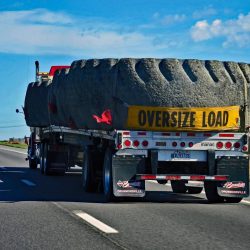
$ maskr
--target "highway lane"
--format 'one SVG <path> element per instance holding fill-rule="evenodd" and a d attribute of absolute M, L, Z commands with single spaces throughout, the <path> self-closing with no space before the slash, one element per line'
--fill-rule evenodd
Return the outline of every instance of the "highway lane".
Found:
<path fill-rule="evenodd" d="M 39 169 L 35 171 L 28 169 L 24 154 L 0 150 L 0 236 L 1 248 L 6 249 L 112 249 L 225 249 L 248 249 L 250 244 L 250 204 L 246 203 L 234 204 L 207 204 L 204 194 L 196 195 L 178 195 L 171 192 L 168 185 L 164 186 L 149 182 L 147 184 L 148 194 L 144 201 L 136 199 L 125 200 L 114 203 L 104 203 L 103 197 L 99 194 L 86 194 L 81 191 L 80 172 L 71 172 L 63 176 L 40 176 Z M 79 215 L 87 219 L 91 216 L 117 231 L 116 233 L 105 233 L 95 227 L 98 223 L 94 221 L 94 226 L 82 219 Z"/>

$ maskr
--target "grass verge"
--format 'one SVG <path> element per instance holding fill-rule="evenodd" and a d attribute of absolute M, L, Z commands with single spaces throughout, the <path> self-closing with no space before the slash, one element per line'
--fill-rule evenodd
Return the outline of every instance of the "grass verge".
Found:
<path fill-rule="evenodd" d="M 11 143 L 4 141 L 0 141 L 0 145 L 11 147 L 16 148 L 27 149 L 28 146 L 26 144 L 18 143 Z"/>

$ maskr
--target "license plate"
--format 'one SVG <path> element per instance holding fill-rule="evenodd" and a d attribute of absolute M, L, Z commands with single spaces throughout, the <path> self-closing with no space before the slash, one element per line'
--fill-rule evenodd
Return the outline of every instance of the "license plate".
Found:
<path fill-rule="evenodd" d="M 179 150 L 168 150 L 170 151 L 164 150 L 160 150 L 162 151 L 158 151 L 158 161 L 207 161 L 207 156 L 206 151 L 197 151 Z"/>

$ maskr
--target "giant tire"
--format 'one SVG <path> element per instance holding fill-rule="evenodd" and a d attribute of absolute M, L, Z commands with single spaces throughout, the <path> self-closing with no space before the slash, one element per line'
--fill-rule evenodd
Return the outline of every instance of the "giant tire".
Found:
<path fill-rule="evenodd" d="M 217 187 L 217 183 L 213 181 L 205 181 L 204 183 L 205 193 L 207 198 L 210 203 L 220 203 L 224 202 L 224 198 L 218 195 Z"/>
<path fill-rule="evenodd" d="M 177 181 L 173 180 L 172 182 L 171 180 L 171 186 L 174 193 L 186 193 L 188 189 L 185 184 L 187 182 L 185 181 Z"/>

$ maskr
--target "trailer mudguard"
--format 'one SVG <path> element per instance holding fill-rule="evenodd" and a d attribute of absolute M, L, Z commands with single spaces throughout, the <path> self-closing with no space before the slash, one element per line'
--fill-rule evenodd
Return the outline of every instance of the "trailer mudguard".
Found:
<path fill-rule="evenodd" d="M 249 160 L 248 156 L 224 156 L 217 159 L 216 158 L 217 175 L 228 175 L 230 179 L 226 182 L 222 182 L 218 184 L 217 190 L 219 195 L 225 197 L 237 197 L 241 198 L 249 196 Z"/>
<path fill-rule="evenodd" d="M 141 181 L 135 180 L 135 175 L 139 173 L 143 174 L 145 171 L 145 160 L 146 159 L 141 156 L 133 156 L 127 155 L 119 156 L 115 155 L 112 160 L 113 185 L 113 192 L 115 196 L 120 197 L 144 197 L 145 195 L 145 181 Z"/>

